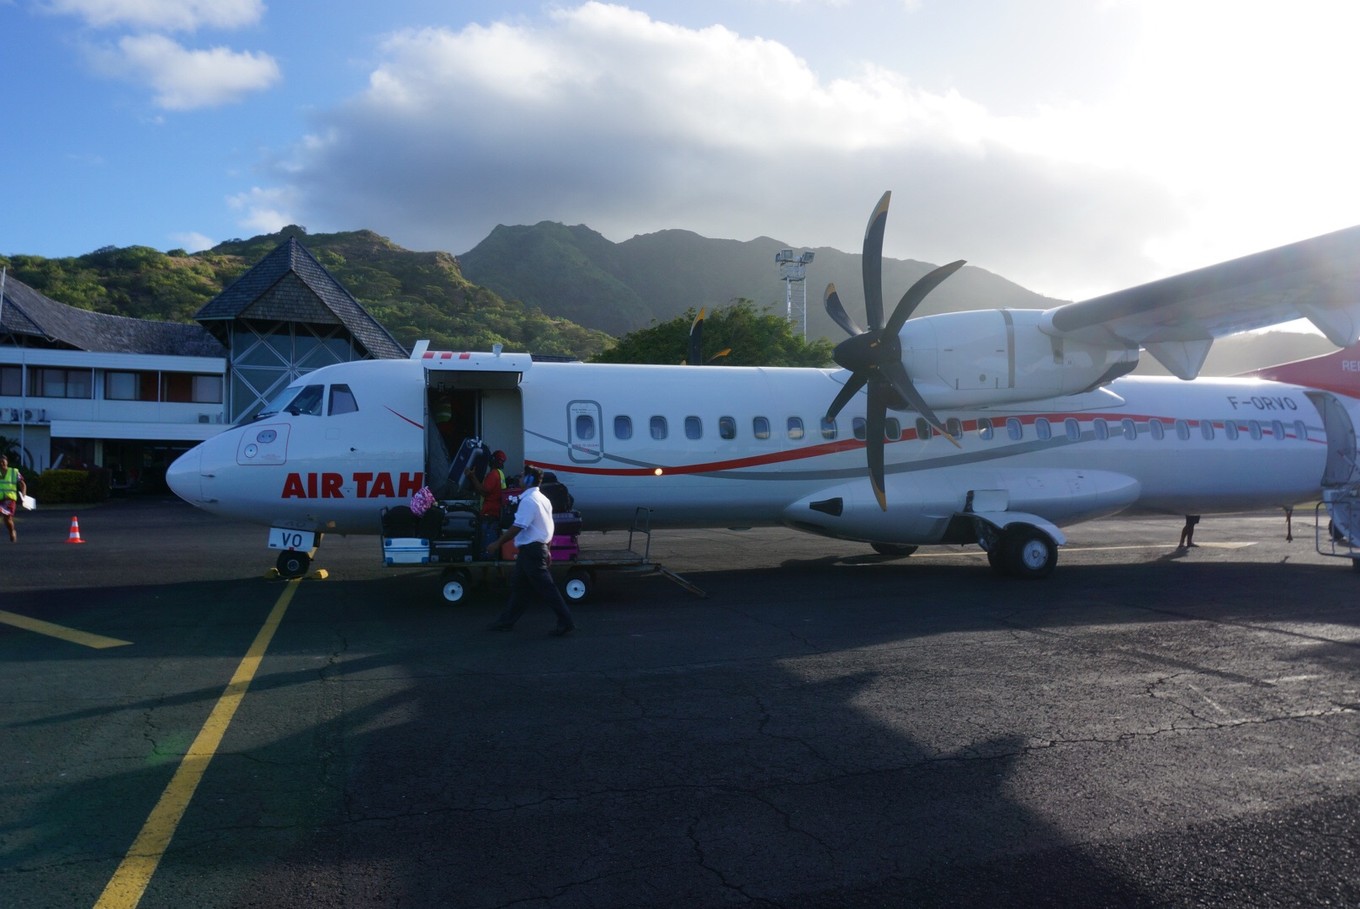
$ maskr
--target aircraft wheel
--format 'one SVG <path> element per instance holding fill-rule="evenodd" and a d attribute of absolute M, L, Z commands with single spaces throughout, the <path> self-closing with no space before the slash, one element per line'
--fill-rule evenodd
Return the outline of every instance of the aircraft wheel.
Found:
<path fill-rule="evenodd" d="M 312 558 L 306 553 L 294 551 L 285 551 L 280 553 L 276 565 L 277 571 L 282 578 L 290 579 L 303 577 L 308 571 Z"/>
<path fill-rule="evenodd" d="M 918 546 L 912 545 L 871 542 L 871 547 L 875 552 L 881 555 L 891 557 L 907 557 L 917 551 Z"/>
<path fill-rule="evenodd" d="M 562 585 L 562 592 L 569 603 L 580 603 L 586 601 L 593 591 L 593 579 L 588 571 L 581 569 L 574 569 L 568 573 Z"/>
<path fill-rule="evenodd" d="M 1035 528 L 1026 526 L 1016 526 L 1007 529 L 1003 537 L 1001 551 L 1007 573 L 1017 578 L 1036 579 L 1047 577 L 1054 569 L 1057 559 L 1057 546 L 1051 538 Z"/>
<path fill-rule="evenodd" d="M 448 603 L 457 603 L 466 598 L 470 587 L 470 575 L 466 570 L 457 569 L 446 573 L 442 589 L 442 596 Z"/>

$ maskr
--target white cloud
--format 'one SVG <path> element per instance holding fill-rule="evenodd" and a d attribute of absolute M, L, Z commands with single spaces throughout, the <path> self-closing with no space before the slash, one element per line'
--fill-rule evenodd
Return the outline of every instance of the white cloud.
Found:
<path fill-rule="evenodd" d="M 177 246 L 191 253 L 209 249 L 216 245 L 216 241 L 199 232 L 190 231 L 170 234 L 170 238 Z"/>
<path fill-rule="evenodd" d="M 266 10 L 262 0 L 47 0 L 39 7 L 54 13 L 81 17 L 88 25 L 97 28 L 128 27 L 161 31 L 193 31 L 202 27 L 233 29 L 258 23 Z"/>
<path fill-rule="evenodd" d="M 124 37 L 117 43 L 117 49 L 103 55 L 105 69 L 153 88 L 155 105 L 167 110 L 183 111 L 234 103 L 247 94 L 268 88 L 280 80 L 280 71 L 276 61 L 267 54 L 234 51 L 220 46 L 206 50 L 189 50 L 168 37 L 150 34 Z"/>
<path fill-rule="evenodd" d="M 301 223 L 296 214 L 296 193 L 288 188 L 253 187 L 248 191 L 229 197 L 226 202 L 231 210 L 238 213 L 237 225 L 249 233 L 273 233 L 288 225 Z"/>

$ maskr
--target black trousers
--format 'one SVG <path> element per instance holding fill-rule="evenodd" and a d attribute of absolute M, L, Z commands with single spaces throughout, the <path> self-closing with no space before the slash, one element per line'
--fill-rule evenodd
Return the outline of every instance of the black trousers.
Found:
<path fill-rule="evenodd" d="M 531 543 L 519 548 L 511 581 L 510 598 L 507 607 L 498 620 L 498 624 L 513 625 L 519 620 L 534 597 L 541 599 L 556 613 L 558 625 L 562 629 L 574 627 L 574 619 L 551 575 L 548 545 L 541 543 Z"/>

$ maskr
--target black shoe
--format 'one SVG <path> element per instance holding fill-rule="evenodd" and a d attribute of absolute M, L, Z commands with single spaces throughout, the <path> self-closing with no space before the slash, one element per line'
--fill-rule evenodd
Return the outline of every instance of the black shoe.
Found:
<path fill-rule="evenodd" d="M 574 633 L 574 624 L 573 626 L 559 627 L 554 628 L 550 633 L 551 636 L 556 637 L 564 637 Z"/>
<path fill-rule="evenodd" d="M 494 622 L 486 626 L 486 630 L 497 632 L 508 632 L 513 630 L 513 624 L 511 624 L 500 622 Z"/>

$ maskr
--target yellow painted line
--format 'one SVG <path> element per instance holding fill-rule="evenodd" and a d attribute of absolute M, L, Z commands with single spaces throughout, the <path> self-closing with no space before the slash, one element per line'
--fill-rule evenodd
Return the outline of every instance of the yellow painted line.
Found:
<path fill-rule="evenodd" d="M 102 649 L 130 645 L 132 642 L 112 638 L 90 633 L 5 611 L 0 610 L 0 622 L 96 649 Z"/>
<path fill-rule="evenodd" d="M 298 583 L 296 578 L 285 588 L 218 702 L 182 760 L 175 774 L 95 905 L 95 909 L 130 909 L 138 905 L 188 806 L 237 709 L 258 669 L 263 656 L 288 607 Z"/>

